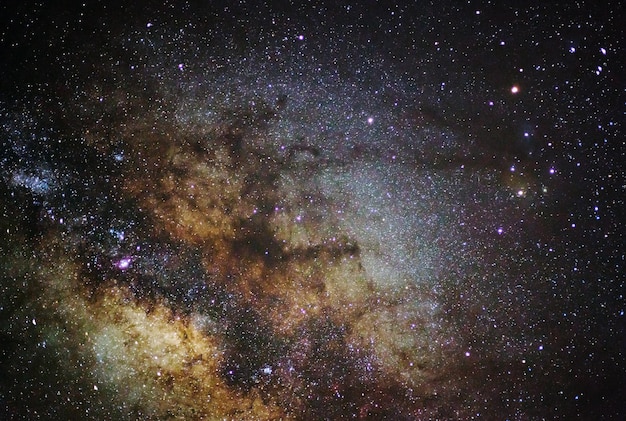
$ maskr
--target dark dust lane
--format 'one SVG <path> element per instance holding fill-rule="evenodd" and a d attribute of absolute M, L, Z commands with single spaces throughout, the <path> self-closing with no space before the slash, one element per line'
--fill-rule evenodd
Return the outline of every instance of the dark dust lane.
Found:
<path fill-rule="evenodd" d="M 1 7 L 0 156 L 1 237 L 0 352 L 0 418 L 7 419 L 386 419 L 620 419 L 626 390 L 624 380 L 623 216 L 622 39 L 617 36 L 623 5 L 529 5 L 523 8 L 480 3 L 385 3 L 366 5 L 319 1 L 305 5 L 115 4 L 103 1 L 65 6 L 28 3 Z"/>

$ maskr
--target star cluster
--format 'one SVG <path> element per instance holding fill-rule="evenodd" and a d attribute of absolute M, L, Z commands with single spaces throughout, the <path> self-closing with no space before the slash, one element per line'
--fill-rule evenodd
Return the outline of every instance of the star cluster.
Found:
<path fill-rule="evenodd" d="M 2 6 L 0 106 L 1 283 L 0 306 L 0 414 L 3 419 L 496 419 L 619 419 L 626 396 L 623 234 L 624 161 L 621 5 L 529 3 L 525 8 L 483 2 L 395 3 L 356 4 L 318 1 L 301 5 L 169 2 L 158 5 L 88 2 L 61 9 L 37 2 Z"/>

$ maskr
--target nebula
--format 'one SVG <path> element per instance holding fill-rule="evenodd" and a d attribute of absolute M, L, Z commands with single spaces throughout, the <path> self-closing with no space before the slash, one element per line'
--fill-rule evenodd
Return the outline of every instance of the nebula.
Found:
<path fill-rule="evenodd" d="M 623 341 L 610 339 L 624 330 L 623 312 L 616 298 L 619 261 L 587 251 L 598 235 L 614 250 L 620 251 L 617 219 L 599 219 L 602 203 L 596 202 L 593 220 L 576 213 L 578 185 L 562 175 L 577 155 L 562 144 L 562 156 L 549 152 L 552 144 L 577 127 L 544 129 L 551 124 L 542 107 L 524 102 L 531 85 L 490 68 L 486 46 L 476 45 L 477 61 L 457 63 L 455 52 L 466 45 L 462 34 L 432 35 L 417 43 L 413 29 L 396 41 L 425 53 L 416 70 L 404 61 L 413 56 L 362 21 L 355 44 L 348 16 L 353 8 L 337 8 L 321 26 L 328 49 L 310 42 L 316 33 L 291 29 L 292 22 L 309 22 L 309 14 L 288 19 L 267 9 L 245 26 L 226 10 L 197 10 L 192 6 L 142 10 L 96 5 L 85 20 L 91 37 L 61 30 L 57 23 L 84 12 L 53 13 L 41 33 L 65 35 L 46 44 L 23 35 L 33 47 L 23 61 L 50 65 L 50 73 L 25 76 L 6 70 L 15 87 L 0 95 L 2 238 L 0 416 L 4 419 L 389 419 L 518 419 L 583 417 L 617 409 L 604 403 L 623 395 Z M 439 13 L 462 22 L 466 12 L 477 18 L 485 13 L 445 7 Z M 45 14 L 37 8 L 24 13 L 36 20 Z M 484 93 L 468 86 L 485 85 Z"/>

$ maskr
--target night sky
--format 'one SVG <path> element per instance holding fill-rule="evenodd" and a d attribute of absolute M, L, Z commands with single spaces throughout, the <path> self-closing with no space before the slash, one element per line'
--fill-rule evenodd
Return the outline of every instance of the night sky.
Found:
<path fill-rule="evenodd" d="M 266 2 L 3 1 L 0 10 L 0 420 L 325 420 L 348 419 L 397 420 L 622 420 L 626 418 L 625 179 L 625 113 L 624 7 L 621 2 L 563 1 Z"/>

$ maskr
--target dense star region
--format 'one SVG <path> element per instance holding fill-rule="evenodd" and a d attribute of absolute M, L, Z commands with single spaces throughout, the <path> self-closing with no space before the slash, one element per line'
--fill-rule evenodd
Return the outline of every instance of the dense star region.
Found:
<path fill-rule="evenodd" d="M 20 2 L 0 6 L 0 142 L 0 419 L 187 420 L 313 420 L 624 419 L 626 394 L 626 304 L 624 298 L 624 115 L 623 4 L 527 2 L 523 7 L 487 2 L 336 2 L 86 2 L 62 6 L 48 2 Z"/>

